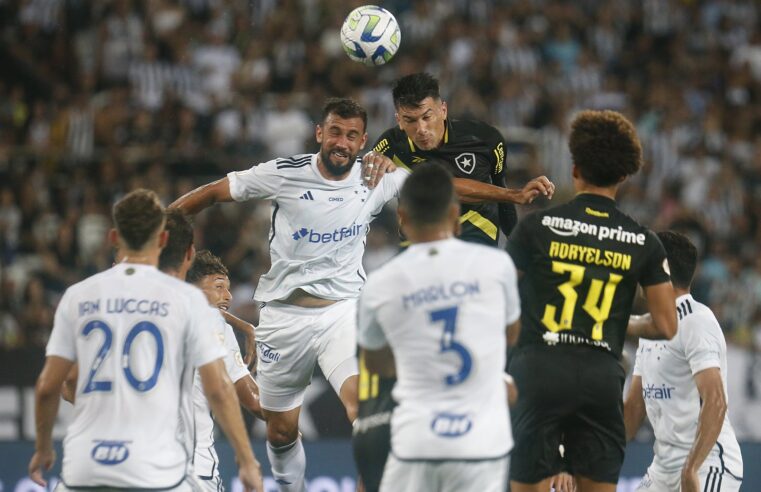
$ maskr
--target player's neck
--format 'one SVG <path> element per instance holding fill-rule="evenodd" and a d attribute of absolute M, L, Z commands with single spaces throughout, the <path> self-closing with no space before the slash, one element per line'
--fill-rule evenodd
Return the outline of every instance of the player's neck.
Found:
<path fill-rule="evenodd" d="M 690 290 L 676 287 L 674 287 L 675 298 L 676 297 L 677 298 L 684 295 L 690 294 Z"/>
<path fill-rule="evenodd" d="M 591 194 L 603 196 L 615 201 L 619 185 L 617 184 L 613 186 L 605 187 L 596 186 L 588 183 L 580 179 L 574 179 L 575 190 L 577 194 Z"/>
<path fill-rule="evenodd" d="M 122 250 L 120 262 L 122 263 L 143 264 L 153 266 L 157 266 L 160 253 L 160 249 L 154 248 L 139 250 L 130 250 L 124 249 Z"/>
<path fill-rule="evenodd" d="M 416 228 L 406 231 L 407 239 L 413 244 L 414 244 L 438 241 L 452 238 L 453 236 L 451 226 L 447 228 L 443 227 L 420 228 Z"/>

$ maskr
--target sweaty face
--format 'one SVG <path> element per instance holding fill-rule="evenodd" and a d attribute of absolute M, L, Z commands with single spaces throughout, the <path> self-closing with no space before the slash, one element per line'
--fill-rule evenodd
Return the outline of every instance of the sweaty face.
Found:
<path fill-rule="evenodd" d="M 320 156 L 322 164 L 329 173 L 335 176 L 341 176 L 350 171 L 356 160 L 358 153 L 365 145 L 367 138 L 363 121 L 360 117 L 342 118 L 334 114 L 329 114 L 324 120 L 322 125 L 317 125 L 316 136 L 317 142 L 321 144 L 320 151 Z"/>
<path fill-rule="evenodd" d="M 230 291 L 230 282 L 227 276 L 219 274 L 212 274 L 204 277 L 198 282 L 198 286 L 204 293 L 210 305 L 224 310 L 228 310 L 232 299 L 232 295 Z"/>
<path fill-rule="evenodd" d="M 443 140 L 447 115 L 447 107 L 445 102 L 431 97 L 424 98 L 419 107 L 407 106 L 402 106 L 397 109 L 396 118 L 400 127 L 419 149 L 430 150 L 437 148 Z"/>

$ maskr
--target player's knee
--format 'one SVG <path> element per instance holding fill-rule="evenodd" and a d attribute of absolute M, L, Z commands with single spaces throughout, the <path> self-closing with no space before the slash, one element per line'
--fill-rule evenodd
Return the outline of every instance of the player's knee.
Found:
<path fill-rule="evenodd" d="M 274 447 L 281 447 L 293 443 L 298 437 L 298 426 L 293 426 L 286 422 L 275 421 L 271 419 L 267 421 L 267 441 Z"/>

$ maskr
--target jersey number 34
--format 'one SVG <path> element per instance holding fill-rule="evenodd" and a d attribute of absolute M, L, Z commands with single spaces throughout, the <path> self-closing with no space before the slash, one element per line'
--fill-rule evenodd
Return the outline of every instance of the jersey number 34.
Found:
<path fill-rule="evenodd" d="M 559 274 L 569 273 L 570 277 L 567 281 L 557 286 L 564 299 L 560 315 L 560 320 L 557 320 L 556 306 L 548 304 L 545 308 L 542 323 L 552 332 L 571 329 L 576 307 L 578 300 L 578 294 L 575 288 L 584 281 L 585 270 L 584 266 L 556 261 L 552 261 L 552 271 Z M 608 319 L 617 286 L 623 277 L 617 274 L 611 273 L 607 282 L 597 279 L 590 279 L 590 284 L 583 308 L 595 322 L 591 334 L 592 340 L 603 340 L 603 323 Z"/>

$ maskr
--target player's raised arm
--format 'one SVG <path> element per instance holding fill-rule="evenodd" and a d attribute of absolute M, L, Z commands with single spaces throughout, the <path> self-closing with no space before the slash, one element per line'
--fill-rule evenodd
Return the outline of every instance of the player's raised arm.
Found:
<path fill-rule="evenodd" d="M 221 358 L 199 367 L 199 372 L 203 385 L 204 391 L 212 411 L 234 449 L 239 468 L 239 477 L 246 490 L 254 490 L 258 492 L 264 492 L 260 466 L 254 455 L 249 443 L 244 423 L 240 412 L 238 399 Z"/>
<path fill-rule="evenodd" d="M 555 190 L 555 186 L 549 179 L 544 176 L 540 176 L 531 180 L 522 189 L 511 189 L 485 183 L 474 180 L 462 178 L 454 178 L 455 190 L 461 203 L 481 203 L 488 202 L 503 203 L 526 204 L 530 203 L 539 196 L 544 196 L 551 199 Z"/>
<path fill-rule="evenodd" d="M 173 202 L 168 208 L 178 208 L 188 215 L 194 215 L 216 203 L 223 202 L 232 202 L 233 198 L 230 191 L 229 177 L 225 177 L 197 188 L 185 194 Z"/>

